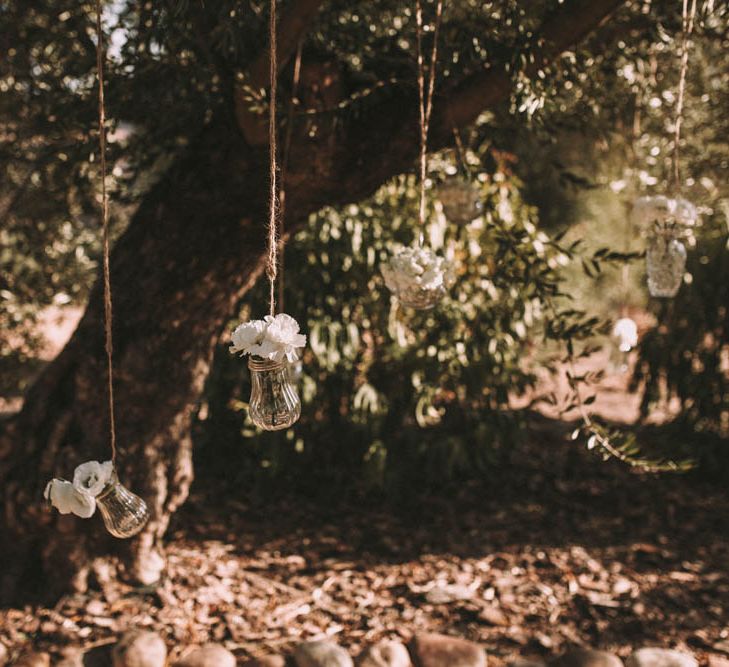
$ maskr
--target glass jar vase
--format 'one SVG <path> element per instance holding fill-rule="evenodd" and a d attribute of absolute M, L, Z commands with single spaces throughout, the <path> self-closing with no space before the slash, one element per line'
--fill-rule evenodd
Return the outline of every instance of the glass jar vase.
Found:
<path fill-rule="evenodd" d="M 108 531 L 117 538 L 131 538 L 142 530 L 150 518 L 149 510 L 145 501 L 122 485 L 119 481 L 116 471 L 114 471 L 108 483 L 96 498 L 96 502 Z"/>
<path fill-rule="evenodd" d="M 463 225 L 468 224 L 482 213 L 483 207 L 480 191 L 478 185 L 458 176 L 450 176 L 437 187 L 437 196 L 442 205 L 445 216 L 452 222 Z"/>
<path fill-rule="evenodd" d="M 249 414 L 254 424 L 263 430 L 272 431 L 280 430 L 290 427 L 299 419 L 301 411 L 301 403 L 286 360 L 275 361 L 250 357 L 248 364 L 251 375 L 251 382 L 252 386 L 249 407 Z"/>
<path fill-rule="evenodd" d="M 657 230 L 649 240 L 646 255 L 647 279 L 649 291 L 652 297 L 671 298 L 675 296 L 679 290 L 684 276 L 687 257 L 686 247 L 677 237 L 675 233 L 669 230 Z"/>

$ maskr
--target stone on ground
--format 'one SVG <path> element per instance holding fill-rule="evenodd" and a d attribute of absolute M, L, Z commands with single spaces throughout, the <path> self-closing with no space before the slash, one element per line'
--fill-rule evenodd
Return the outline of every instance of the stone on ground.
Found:
<path fill-rule="evenodd" d="M 284 657 L 276 655 L 271 655 L 269 656 L 265 656 L 247 661 L 243 663 L 243 667 L 286 667 L 286 660 Z"/>
<path fill-rule="evenodd" d="M 165 643 L 157 633 L 150 631 L 133 630 L 126 633 L 114 647 L 112 651 L 112 657 L 113 667 L 166 667 L 167 649 Z"/>
<path fill-rule="evenodd" d="M 70 648 L 62 651 L 62 658 L 54 664 L 54 667 L 84 667 L 85 665 L 83 649 L 78 648 Z"/>
<path fill-rule="evenodd" d="M 50 667 L 50 654 L 43 652 L 29 652 L 21 655 L 21 657 L 13 663 L 15 667 Z"/>
<path fill-rule="evenodd" d="M 374 645 L 367 647 L 358 657 L 356 663 L 358 667 L 410 667 L 412 665 L 409 654 L 405 646 L 401 643 L 397 641 L 382 641 Z"/>
<path fill-rule="evenodd" d="M 326 640 L 308 642 L 297 645 L 294 651 L 294 657 L 297 667 L 353 667 L 353 663 L 352 659 L 346 650 L 334 643 Z"/>
<path fill-rule="evenodd" d="M 636 651 L 630 656 L 626 662 L 627 667 L 698 667 L 698 663 L 692 655 L 675 650 L 659 648 L 647 647 Z"/>
<path fill-rule="evenodd" d="M 546 667 L 546 663 L 542 660 L 538 658 L 524 658 L 520 657 L 510 662 L 508 667 Z"/>
<path fill-rule="evenodd" d="M 568 651 L 550 662 L 550 667 L 623 667 L 622 661 L 616 656 L 607 652 L 589 649 L 574 649 Z"/>
<path fill-rule="evenodd" d="M 479 645 L 461 638 L 438 634 L 422 633 L 414 636 L 409 645 L 411 656 L 416 667 L 485 667 L 487 662 L 485 650 Z"/>
<path fill-rule="evenodd" d="M 183 658 L 175 663 L 175 667 L 236 667 L 236 659 L 234 655 L 222 646 L 215 644 L 207 644 L 193 651 Z"/>

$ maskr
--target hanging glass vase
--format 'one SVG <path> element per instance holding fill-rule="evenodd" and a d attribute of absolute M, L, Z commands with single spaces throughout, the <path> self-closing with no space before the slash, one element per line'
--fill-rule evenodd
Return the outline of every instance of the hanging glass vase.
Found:
<path fill-rule="evenodd" d="M 130 538 L 142 530 L 150 518 L 150 514 L 146 503 L 138 496 L 130 491 L 119 482 L 116 471 L 114 471 L 108 483 L 96 498 L 96 502 L 108 531 L 117 538 Z"/>
<path fill-rule="evenodd" d="M 404 248 L 392 255 L 381 270 L 386 285 L 396 296 L 401 304 L 407 307 L 419 310 L 425 310 L 433 308 L 445 295 L 454 282 L 454 273 L 448 261 L 437 255 L 430 247 L 415 247 L 413 248 Z"/>
<path fill-rule="evenodd" d="M 651 297 L 670 298 L 675 296 L 679 290 L 684 276 L 687 256 L 686 248 L 678 238 L 674 230 L 657 226 L 652 236 L 649 240 L 646 255 L 647 277 L 648 286 Z"/>
<path fill-rule="evenodd" d="M 287 428 L 294 424 L 300 417 L 301 407 L 299 396 L 292 378 L 289 364 L 285 359 L 281 361 L 274 361 L 250 357 L 248 364 L 251 374 L 252 391 L 249 406 L 249 414 L 254 424 L 263 430 L 274 431 Z"/>
<path fill-rule="evenodd" d="M 449 220 L 457 224 L 467 224 L 480 215 L 483 209 L 480 190 L 477 184 L 469 181 L 459 176 L 450 176 L 437 187 L 437 195 L 443 207 L 444 213 Z"/>

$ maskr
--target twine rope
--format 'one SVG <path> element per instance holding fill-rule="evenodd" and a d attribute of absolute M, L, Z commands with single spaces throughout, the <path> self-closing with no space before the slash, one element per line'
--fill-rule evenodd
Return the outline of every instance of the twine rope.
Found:
<path fill-rule="evenodd" d="M 271 316 L 275 316 L 276 306 L 276 281 L 278 270 L 278 199 L 277 168 L 276 113 L 277 47 L 276 20 L 276 0 L 270 0 L 269 36 L 270 44 L 270 55 L 269 80 L 270 88 L 269 123 L 269 175 L 270 181 L 267 259 L 266 273 L 269 280 L 269 311 Z"/>
<path fill-rule="evenodd" d="M 419 244 L 422 248 L 424 244 L 424 237 L 426 198 L 425 186 L 427 166 L 427 143 L 429 127 L 433 104 L 433 97 L 437 56 L 438 36 L 442 17 L 443 5 L 443 0 L 437 2 L 433 33 L 434 35 L 429 66 L 427 92 L 425 84 L 425 68 L 423 52 L 423 25 L 422 4 L 421 0 L 416 0 L 416 33 L 418 78 L 419 106 L 420 141 L 419 166 L 420 195 L 419 202 Z"/>
<path fill-rule="evenodd" d="M 682 34 L 680 68 L 680 72 L 676 108 L 673 160 L 673 170 L 674 184 L 677 192 L 681 190 L 680 169 L 680 144 L 682 117 L 684 102 L 689 53 L 689 41 L 693 30 L 695 19 L 697 0 L 691 0 L 691 6 L 689 11 L 688 0 L 682 0 Z"/>
<path fill-rule="evenodd" d="M 98 94 L 98 117 L 101 193 L 103 274 L 105 347 L 107 363 L 107 385 L 111 458 L 112 463 L 116 463 L 116 438 L 113 375 L 113 344 L 112 325 L 113 317 L 110 270 L 109 209 L 108 196 L 106 186 L 107 169 L 106 158 L 106 124 L 104 89 L 104 63 L 102 17 L 102 0 L 96 0 L 97 66 Z"/>

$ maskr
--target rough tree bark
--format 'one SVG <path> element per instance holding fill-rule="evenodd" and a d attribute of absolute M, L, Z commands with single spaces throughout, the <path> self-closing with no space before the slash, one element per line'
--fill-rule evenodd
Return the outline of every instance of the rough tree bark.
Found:
<path fill-rule="evenodd" d="M 116 552 L 123 556 L 129 578 L 145 583 L 156 581 L 164 564 L 160 545 L 171 515 L 185 500 L 192 477 L 190 427 L 193 408 L 203 386 L 215 344 L 236 303 L 262 272 L 266 199 L 267 154 L 241 122 L 241 108 L 220 118 L 204 129 L 190 149 L 151 190 L 113 250 L 111 268 L 114 296 L 115 379 L 121 479 L 148 501 L 153 518 L 139 537 L 124 543 L 107 537 L 99 521 L 81 521 L 49 512 L 41 499 L 45 483 L 53 476 L 68 476 L 82 460 L 106 458 L 108 446 L 101 289 L 96 285 L 83 318 L 65 349 L 47 368 L 28 393 L 22 412 L 0 431 L 0 491 L 4 505 L 4 524 L 0 544 L 0 594 L 9 595 L 32 580 L 49 596 L 70 588 L 83 589 L 94 556 Z M 338 204 L 363 198 L 392 176 L 411 167 L 416 154 L 415 101 L 407 90 L 350 122 L 317 121 L 319 128 L 294 133 L 287 183 L 287 229 L 291 229 L 325 204 Z M 462 127 L 509 95 L 510 80 L 501 68 L 493 67 L 477 73 L 439 100 L 434 111 L 433 143 L 442 145 L 450 139 L 453 122 Z M 624 0 L 573 0 L 543 27 L 544 59 L 555 56 L 597 27 Z M 297 34 L 281 40 L 287 50 L 294 46 L 306 23 L 301 16 L 283 20 L 282 27 Z M 313 0 L 299 0 L 302 15 L 310 19 L 318 3 Z M 251 71 L 266 71 L 258 62 Z"/>

